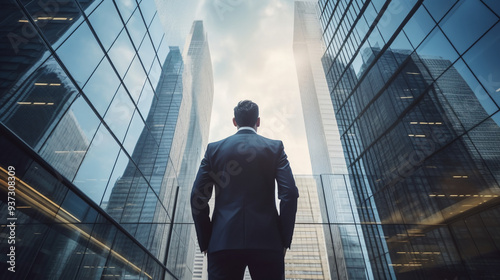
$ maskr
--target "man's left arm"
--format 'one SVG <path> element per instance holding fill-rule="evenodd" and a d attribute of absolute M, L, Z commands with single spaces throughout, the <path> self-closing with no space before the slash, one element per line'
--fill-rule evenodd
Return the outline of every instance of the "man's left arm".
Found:
<path fill-rule="evenodd" d="M 210 211 L 208 203 L 212 195 L 214 183 L 210 175 L 211 169 L 208 158 L 208 148 L 200 165 L 191 193 L 191 209 L 201 253 L 202 252 L 206 252 L 210 239 L 212 231 L 212 226 L 209 215 Z"/>
<path fill-rule="evenodd" d="M 296 217 L 297 205 L 297 200 L 299 196 L 297 187 L 296 186 L 286 153 L 285 154 L 283 144 L 280 140 L 279 154 L 276 173 L 276 179 L 278 186 L 278 197 L 280 200 L 280 223 L 284 247 L 289 249 L 292 239 Z"/>

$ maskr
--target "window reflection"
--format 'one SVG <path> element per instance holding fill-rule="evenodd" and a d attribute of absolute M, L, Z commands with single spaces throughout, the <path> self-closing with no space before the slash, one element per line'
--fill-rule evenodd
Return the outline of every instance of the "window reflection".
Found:
<path fill-rule="evenodd" d="M 146 32 L 146 27 L 143 20 L 139 9 L 136 9 L 132 16 L 127 23 L 126 27 L 134 44 L 136 48 L 139 48 L 144 37 Z"/>
<path fill-rule="evenodd" d="M 427 9 L 436 22 L 439 22 L 443 16 L 447 13 L 448 13 L 449 9 L 455 4 L 457 0 L 443 1 L 442 1 L 425 0 L 423 4 Z"/>
<path fill-rule="evenodd" d="M 138 56 L 136 56 L 133 61 L 125 76 L 124 81 L 128 91 L 135 102 L 137 102 L 141 93 L 143 87 L 146 80 L 146 75 L 144 69 Z"/>
<path fill-rule="evenodd" d="M 151 39 L 156 50 L 157 50 L 159 46 L 164 33 L 158 14 L 156 14 L 151 24 L 148 28 Z"/>
<path fill-rule="evenodd" d="M 448 113 L 451 115 L 456 115 L 466 130 L 470 129 L 470 128 L 488 117 L 488 115 L 481 104 L 473 91 L 454 67 L 452 67 L 442 75 L 436 83 L 438 92 L 438 98 L 440 98 L 442 103 L 448 105 L 443 108 L 452 107 Z M 477 88 L 476 92 L 480 95 L 485 95 L 483 88 Z"/>
<path fill-rule="evenodd" d="M 73 182 L 80 189 L 96 203 L 100 204 L 113 167 L 119 152 L 119 148 L 115 140 L 110 134 L 105 126 L 101 125 L 95 136 L 80 168 Z"/>
<path fill-rule="evenodd" d="M 491 182 L 489 185 L 492 191 L 495 191 L 498 195 L 498 186 L 500 186 L 500 149 L 497 143 L 500 138 L 500 113 L 496 113 L 496 114 L 468 133 L 471 142 L 469 147 L 473 150 L 473 146 L 478 151 L 479 155 L 474 153 L 477 162 L 486 163 L 487 165 L 483 170 L 489 170 L 492 174 L 496 181 L 495 183 Z M 484 135 L 488 135 L 491 137 L 484 137 Z"/>
<path fill-rule="evenodd" d="M 75 234 L 71 228 L 66 226 L 58 226 L 50 229 L 49 233 L 45 235 L 45 238 L 43 246 L 38 253 L 34 262 L 45 268 L 44 270 L 30 270 L 27 279 L 40 279 L 49 278 L 54 279 L 63 278 L 72 279 L 76 278 L 77 269 L 75 269 L 75 264 L 80 263 L 80 262 L 84 254 L 74 254 L 74 251 L 83 251 L 88 242 L 88 238 L 79 234 Z M 51 254 L 51 252 L 57 252 L 57 254 Z"/>
<path fill-rule="evenodd" d="M 497 16 L 500 16 L 500 3 L 498 1 L 494 0 L 485 0 L 482 2 L 486 3 L 487 6 L 495 12 Z"/>
<path fill-rule="evenodd" d="M 89 99 L 98 112 L 103 116 L 107 109 L 109 105 L 111 100 L 115 94 L 120 82 L 114 70 L 106 57 L 101 62 L 95 71 L 92 76 L 83 88 L 84 93 Z"/>
<path fill-rule="evenodd" d="M 108 126 L 118 139 L 121 141 L 123 140 L 127 129 L 132 118 L 133 113 L 135 107 L 131 101 L 129 96 L 123 87 L 120 87 L 115 96 L 111 104 L 104 117 L 104 119 Z"/>
<path fill-rule="evenodd" d="M 447 16 L 439 24 L 446 35 L 459 53 L 463 53 L 467 49 L 491 27 L 499 19 L 485 6 L 479 1 L 459 1 L 453 8 Z"/>
<path fill-rule="evenodd" d="M 500 105 L 500 70 L 498 66 L 498 62 L 500 59 L 500 54 L 497 47 L 500 43 L 500 24 L 497 23 L 490 31 L 463 56 L 464 60 L 470 67 L 473 72 L 490 95 L 497 103 L 497 105 Z"/>
<path fill-rule="evenodd" d="M 113 64 L 117 70 L 120 76 L 123 77 L 127 71 L 128 67 L 129 67 L 131 62 L 135 55 L 135 50 L 131 43 L 129 38 L 125 30 L 122 30 L 117 40 L 113 44 L 111 48 L 108 53 Z"/>
<path fill-rule="evenodd" d="M 138 108 L 142 115 L 147 116 L 152 108 L 152 101 L 155 96 L 153 90 L 150 85 L 148 81 L 146 81 L 145 85 L 142 91 L 139 101 Z"/>
<path fill-rule="evenodd" d="M 60 121 L 48 140 L 40 151 L 41 156 L 61 173 L 62 175 L 71 180 L 75 175 L 84 157 L 98 123 L 98 120 L 89 108 L 82 109 L 88 114 L 83 120 L 78 118 L 73 111 L 78 106 L 72 106 Z M 89 137 L 80 124 L 88 125 L 92 131 L 88 131 L 93 134 Z"/>
<path fill-rule="evenodd" d="M 146 24 L 146 26 L 149 26 L 156 12 L 156 7 L 154 2 L 148 1 L 144 1 L 140 3 L 140 8 Z"/>
<path fill-rule="evenodd" d="M 157 56 L 162 67 L 163 67 L 164 64 L 170 49 L 168 45 L 167 40 L 165 36 L 163 36 L 163 37 L 158 50 L 157 52 Z"/>
<path fill-rule="evenodd" d="M 87 24 L 85 22 L 78 27 L 78 28 L 56 51 L 62 61 L 68 69 L 70 73 L 80 86 L 84 85 L 103 57 L 104 55 L 100 47 L 97 43 Z"/>
<path fill-rule="evenodd" d="M 112 1 L 103 1 L 99 6 L 89 17 L 90 23 L 95 31 L 105 50 L 108 50 L 111 45 L 115 40 L 120 32 L 123 28 L 123 25 L 121 21 L 114 5 Z"/>
<path fill-rule="evenodd" d="M 146 37 L 143 42 L 138 51 L 138 53 L 140 57 L 146 71 L 150 71 L 149 70 L 155 57 L 155 52 L 152 45 L 150 40 L 149 37 Z"/>
<path fill-rule="evenodd" d="M 11 98 L 8 104 L 0 108 L 0 120 L 33 148 L 38 149 L 46 139 L 48 131 L 52 131 L 55 126 L 77 94 L 77 90 L 53 57 L 49 57 L 44 64 L 31 74 Z"/>
<path fill-rule="evenodd" d="M 29 21 L 24 16 L 18 8 L 15 2 L 7 1 L 3 1 L 0 11 L 0 15 L 2 19 L 2 29 L 3 35 L 2 39 L 3 45 L 0 55 L 2 63 L 2 67 L 0 67 L 0 74 L 2 78 L 0 85 L 0 106 L 3 106 L 12 94 L 14 94 L 13 90 L 16 86 L 16 84 L 22 81 L 21 77 L 27 75 L 27 71 L 33 72 L 36 68 L 34 64 L 38 65 L 46 59 L 49 55 L 45 45 Z"/>
<path fill-rule="evenodd" d="M 148 77 L 150 81 L 152 87 L 155 89 L 157 88 L 159 79 L 162 71 L 159 63 L 156 59 L 153 62 L 153 66 L 152 64 L 149 74 L 148 72 Z"/>
<path fill-rule="evenodd" d="M 122 176 L 124 173 L 130 160 L 126 153 L 122 150 L 119 155 L 112 172 L 107 188 L 100 206 L 110 214 L 113 218 L 120 217 L 123 208 L 117 209 L 120 211 L 116 212 L 120 215 L 113 214 L 109 211 L 110 209 L 114 211 L 117 210 L 109 207 L 109 200 L 112 190 L 113 192 L 113 187 L 116 183 Z"/>
<path fill-rule="evenodd" d="M 495 103 L 483 88 L 463 61 L 460 59 L 454 64 L 454 68 L 458 71 L 461 77 L 467 84 L 470 89 L 475 94 L 476 99 L 478 100 L 469 105 L 473 105 L 468 109 L 472 112 L 480 111 L 484 110 L 489 115 L 493 114 L 498 110 L 498 106 Z M 482 106 L 482 109 L 478 106 Z"/>
<path fill-rule="evenodd" d="M 133 116 L 133 118 L 127 131 L 127 135 L 126 136 L 123 144 L 128 153 L 131 155 L 140 136 L 145 125 L 143 120 L 137 110 L 136 110 Z"/>
<path fill-rule="evenodd" d="M 137 5 L 135 0 L 122 0 L 120 1 L 115 1 L 116 4 L 120 13 L 123 18 L 124 22 L 127 22 L 130 17 L 131 16 L 133 11 L 135 10 Z"/>
<path fill-rule="evenodd" d="M 458 58 L 458 54 L 450 44 L 449 42 L 438 28 L 433 30 L 433 31 L 418 48 L 417 52 L 420 57 L 421 61 L 427 66 L 432 77 L 435 79 Z"/>
<path fill-rule="evenodd" d="M 415 4 L 417 0 L 412 0 L 410 1 L 395 1 L 391 2 L 380 19 L 378 25 L 378 27 L 381 32 L 383 38 L 387 41 L 389 40 L 401 23 Z"/>
<path fill-rule="evenodd" d="M 28 11 L 37 25 L 43 33 L 46 39 L 53 45 L 58 41 L 60 41 L 54 46 L 57 47 L 62 40 L 66 38 L 70 33 L 71 27 L 75 27 L 82 22 L 80 9 L 75 2 L 64 0 L 53 0 L 48 3 L 40 1 L 32 1 L 25 6 Z M 74 23 L 78 22 L 78 24 Z"/>
<path fill-rule="evenodd" d="M 416 48 L 434 27 L 435 23 L 423 6 L 421 6 L 407 23 L 403 29 L 414 48 Z"/>

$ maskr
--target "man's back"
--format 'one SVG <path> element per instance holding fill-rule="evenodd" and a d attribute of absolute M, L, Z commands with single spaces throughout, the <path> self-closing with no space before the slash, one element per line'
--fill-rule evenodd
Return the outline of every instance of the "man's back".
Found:
<path fill-rule="evenodd" d="M 250 130 L 240 130 L 238 133 L 218 142 L 209 144 L 200 169 L 207 171 L 198 173 L 195 185 L 206 186 L 215 183 L 215 206 L 212 218 L 212 232 L 208 249 L 212 252 L 231 249 L 267 249 L 282 250 L 287 247 L 291 236 L 287 236 L 290 229 L 280 228 L 281 222 L 276 209 L 275 184 L 276 179 L 283 195 L 282 200 L 296 198 L 295 184 L 281 141 L 267 139 Z"/>
<path fill-rule="evenodd" d="M 281 279 L 284 274 L 284 253 L 291 244 L 297 206 L 298 191 L 281 141 L 268 139 L 258 135 L 256 131 L 260 124 L 257 105 L 250 101 L 241 101 L 235 109 L 234 125 L 238 127 L 238 133 L 223 140 L 209 144 L 199 169 L 191 194 L 191 208 L 201 252 L 208 252 L 208 261 L 209 279 L 241 279 L 247 265 L 253 279 Z M 208 203 L 212 195 L 215 186 L 215 207 L 210 220 Z M 277 183 L 279 206 L 279 215 L 276 208 L 275 183 Z"/>
<path fill-rule="evenodd" d="M 210 144 L 207 149 L 207 159 L 212 171 L 209 175 L 215 182 L 215 207 L 212 219 L 213 234 L 210 242 L 209 251 L 216 251 L 226 249 L 269 249 L 282 250 L 286 247 L 281 236 L 279 225 L 279 218 L 276 207 L 275 190 L 275 178 L 277 174 L 277 167 L 284 155 L 283 148 L 281 141 L 267 139 L 249 130 L 241 130 L 236 134 L 218 142 Z M 295 187 L 292 176 L 281 180 L 285 187 L 290 188 Z M 280 168 L 289 168 L 287 165 Z M 291 172 L 285 175 L 291 176 Z"/>

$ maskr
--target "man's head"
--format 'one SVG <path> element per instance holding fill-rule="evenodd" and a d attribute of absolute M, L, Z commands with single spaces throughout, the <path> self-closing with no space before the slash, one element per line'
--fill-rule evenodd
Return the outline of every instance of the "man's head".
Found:
<path fill-rule="evenodd" d="M 244 127 L 244 126 L 257 128 L 260 124 L 259 109 L 257 104 L 249 100 L 244 100 L 239 102 L 237 106 L 234 109 L 234 115 L 233 122 L 235 126 L 240 127 Z"/>

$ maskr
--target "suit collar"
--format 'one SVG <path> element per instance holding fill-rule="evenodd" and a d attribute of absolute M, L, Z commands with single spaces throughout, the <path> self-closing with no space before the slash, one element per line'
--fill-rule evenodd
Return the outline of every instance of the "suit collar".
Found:
<path fill-rule="evenodd" d="M 256 134 L 256 131 L 252 129 L 239 129 L 236 134 Z"/>
<path fill-rule="evenodd" d="M 239 128 L 237 133 L 244 132 L 246 132 L 256 133 L 256 130 L 255 129 L 251 127 L 245 126 L 246 127 L 241 127 Z M 247 134 L 249 133 L 245 133 Z"/>

